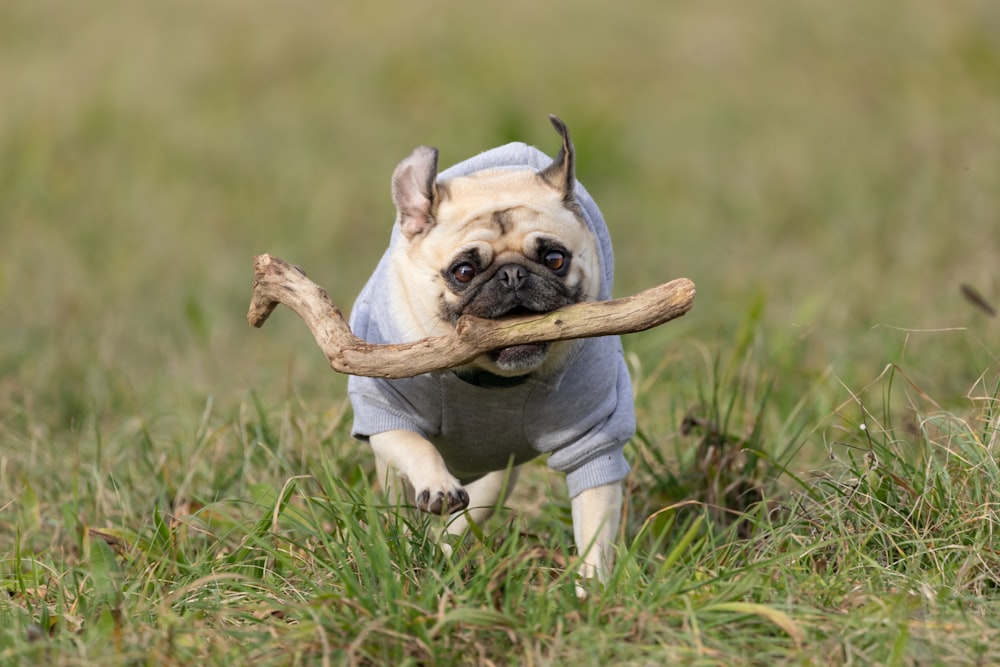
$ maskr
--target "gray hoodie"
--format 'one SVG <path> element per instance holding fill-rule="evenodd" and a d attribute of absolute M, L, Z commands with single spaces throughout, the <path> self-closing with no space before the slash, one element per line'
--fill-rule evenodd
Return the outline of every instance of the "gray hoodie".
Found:
<path fill-rule="evenodd" d="M 350 376 L 348 390 L 354 411 L 353 436 L 363 439 L 383 431 L 399 429 L 414 431 L 434 443 L 452 474 L 465 485 L 492 471 L 505 469 L 512 460 L 515 466 L 547 453 L 550 468 L 566 473 L 570 497 L 587 489 L 622 480 L 630 470 L 622 450 L 636 430 L 630 379 L 618 336 L 580 340 L 559 374 L 542 379 L 531 377 L 510 386 L 484 383 L 446 371 L 397 380 Z M 354 333 L 368 342 L 381 344 L 403 342 L 396 328 L 382 280 L 389 257 L 388 250 L 356 301 L 349 322 Z M 511 143 L 485 152 L 443 171 L 438 178 L 442 181 L 488 169 L 503 168 L 545 168 L 552 159 L 537 149 L 522 143 Z M 578 181 L 574 192 L 586 220 L 599 243 L 602 279 L 598 299 L 611 298 L 614 256 L 608 231 L 598 207 Z M 401 241 L 398 226 L 392 232 L 391 245 Z"/>

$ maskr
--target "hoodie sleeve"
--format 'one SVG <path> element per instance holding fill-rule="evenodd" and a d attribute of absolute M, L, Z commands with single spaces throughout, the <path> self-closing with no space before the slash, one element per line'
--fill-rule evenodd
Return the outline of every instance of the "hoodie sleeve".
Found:
<path fill-rule="evenodd" d="M 351 375 L 348 380 L 348 393 L 354 412 L 352 435 L 365 441 L 372 435 L 390 430 L 406 429 L 426 437 L 439 427 L 441 411 L 440 406 L 441 391 L 432 375 L 392 381 Z M 391 330 L 391 306 L 386 301 L 383 279 L 389 259 L 388 251 L 381 259 L 378 267 L 359 295 L 351 311 L 350 326 L 355 335 L 372 344 L 397 342 Z"/>
<path fill-rule="evenodd" d="M 440 418 L 441 410 L 436 400 L 440 395 L 432 378 L 427 376 L 390 382 L 382 379 L 352 376 L 348 379 L 348 392 L 354 409 L 353 436 L 366 441 L 371 436 L 385 431 L 402 429 L 415 432 L 426 438 L 440 428 L 434 420 Z"/>

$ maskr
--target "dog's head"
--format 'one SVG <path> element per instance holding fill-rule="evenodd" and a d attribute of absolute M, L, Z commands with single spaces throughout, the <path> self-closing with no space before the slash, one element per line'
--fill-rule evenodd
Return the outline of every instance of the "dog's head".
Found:
<path fill-rule="evenodd" d="M 498 318 L 510 315 L 547 312 L 571 303 L 596 299 L 600 283 L 600 262 L 596 239 L 588 227 L 574 197 L 574 149 L 565 123 L 551 116 L 552 123 L 563 139 L 561 149 L 551 164 L 539 171 L 529 168 L 487 170 L 441 182 L 437 180 L 437 149 L 420 146 L 397 166 L 392 178 L 392 194 L 401 235 L 392 256 L 394 313 L 412 339 L 446 333 L 464 313 L 486 318 Z M 572 342 L 507 347 L 482 355 L 472 365 L 500 376 L 516 376 L 555 368 Z"/>

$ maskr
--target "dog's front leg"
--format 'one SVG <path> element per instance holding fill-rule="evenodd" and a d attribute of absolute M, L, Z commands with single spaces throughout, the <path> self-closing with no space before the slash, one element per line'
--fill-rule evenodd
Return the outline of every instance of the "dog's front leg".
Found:
<path fill-rule="evenodd" d="M 453 513 L 465 509 L 469 502 L 469 495 L 456 478 L 450 474 L 440 454 L 434 445 L 418 434 L 408 430 L 392 430 L 370 436 L 369 441 L 375 455 L 383 465 L 407 481 L 414 491 L 414 498 L 410 499 L 420 510 L 439 515 Z"/>
<path fill-rule="evenodd" d="M 601 582 L 605 582 L 613 562 L 613 546 L 619 526 L 622 501 L 622 483 L 612 483 L 585 490 L 572 499 L 571 504 L 575 540 L 578 552 L 582 560 L 579 570 L 581 576 L 588 579 L 596 576 Z M 582 589 L 578 589 L 578 594 L 583 594 Z"/>

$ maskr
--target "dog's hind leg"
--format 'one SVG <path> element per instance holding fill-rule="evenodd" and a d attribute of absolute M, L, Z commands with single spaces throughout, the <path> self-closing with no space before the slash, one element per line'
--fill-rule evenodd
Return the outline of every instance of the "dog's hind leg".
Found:
<path fill-rule="evenodd" d="M 447 534 L 459 536 L 463 534 L 469 525 L 470 521 L 478 525 L 490 517 L 498 506 L 506 500 L 517 479 L 519 468 L 515 466 L 509 470 L 504 470 L 492 472 L 473 482 L 464 486 L 470 498 L 467 510 L 456 515 L 454 519 L 450 520 L 446 530 Z"/>

